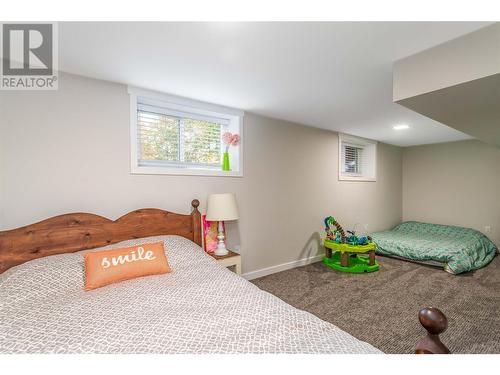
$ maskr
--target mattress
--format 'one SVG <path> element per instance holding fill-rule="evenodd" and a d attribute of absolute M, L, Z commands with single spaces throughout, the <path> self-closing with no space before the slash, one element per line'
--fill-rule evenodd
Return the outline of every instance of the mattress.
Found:
<path fill-rule="evenodd" d="M 388 256 L 396 257 L 429 264 L 441 264 L 447 272 L 457 274 L 474 270 L 486 266 L 494 257 L 498 248 L 485 235 L 473 229 L 454 226 L 407 221 L 388 231 L 372 233 L 373 240 L 377 245 L 377 253 Z"/>
<path fill-rule="evenodd" d="M 84 291 L 83 252 L 51 256 L 31 261 L 12 268 L 0 275 L 0 353 L 277 353 L 381 353 L 377 349 L 311 314 L 293 307 L 274 296 L 263 291 L 219 264 L 194 243 L 179 236 L 163 236 L 127 241 L 93 251 L 164 240 L 166 254 L 173 269 L 172 273 L 134 279 L 110 285 L 91 291 Z"/>

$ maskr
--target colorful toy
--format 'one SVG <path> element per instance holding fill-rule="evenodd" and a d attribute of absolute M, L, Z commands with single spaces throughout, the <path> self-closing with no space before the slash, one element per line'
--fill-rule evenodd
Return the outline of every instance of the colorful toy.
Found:
<path fill-rule="evenodd" d="M 324 219 L 326 235 L 324 243 L 326 253 L 322 263 L 331 268 L 343 272 L 356 273 L 373 272 L 379 270 L 379 265 L 375 259 L 375 254 L 376 244 L 372 240 L 370 236 L 356 236 L 355 230 L 347 231 L 350 236 L 346 236 L 345 231 L 332 215 Z M 358 256 L 361 254 L 368 254 L 368 257 L 364 256 Z"/>

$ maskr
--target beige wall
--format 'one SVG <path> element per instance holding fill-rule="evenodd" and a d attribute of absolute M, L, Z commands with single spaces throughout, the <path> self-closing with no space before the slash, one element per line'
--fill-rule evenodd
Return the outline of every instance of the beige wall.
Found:
<path fill-rule="evenodd" d="M 318 253 L 318 233 L 323 231 L 322 218 L 333 213 L 347 228 L 358 222 L 368 225 L 369 230 L 387 229 L 400 222 L 402 194 L 401 148 L 378 144 L 378 182 L 339 182 L 337 176 L 338 139 L 336 133 L 284 122 L 247 113 L 244 120 L 245 131 L 244 178 L 143 175 L 130 175 L 129 170 L 129 99 L 124 85 L 63 74 L 60 79 L 58 92 L 0 92 L 0 172 L 1 184 L 0 229 L 14 228 L 58 214 L 77 211 L 93 212 L 114 219 L 129 211 L 142 207 L 155 207 L 180 212 L 189 212 L 191 199 L 200 198 L 203 211 L 207 194 L 215 192 L 235 192 L 239 203 L 241 220 L 228 225 L 229 245 L 241 244 L 244 273 L 309 257 Z"/>
<path fill-rule="evenodd" d="M 393 68 L 393 98 L 395 102 L 407 98 L 427 93 L 492 75 L 500 73 L 500 22 L 494 24 L 428 49 L 395 62 Z"/>
<path fill-rule="evenodd" d="M 500 149 L 475 140 L 457 142 L 411 147 L 403 149 L 403 220 L 414 220 L 471 227 L 484 232 L 486 226 L 491 226 L 491 232 L 486 234 L 500 247 Z"/>

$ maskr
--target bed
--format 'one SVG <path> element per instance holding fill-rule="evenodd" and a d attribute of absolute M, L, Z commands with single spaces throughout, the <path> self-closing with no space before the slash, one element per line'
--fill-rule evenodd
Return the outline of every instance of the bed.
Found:
<path fill-rule="evenodd" d="M 378 349 L 357 339 L 333 325 L 287 304 L 271 294 L 263 291 L 218 263 L 202 250 L 199 223 L 198 201 L 193 201 L 193 214 L 182 215 L 154 209 L 137 210 L 115 221 L 94 215 L 81 213 L 58 216 L 26 227 L 0 232 L 0 287 L 0 353 L 300 353 L 381 353 Z M 139 244 L 162 241 L 173 273 L 144 277 L 113 284 L 91 291 L 83 291 L 84 275 L 82 253 Z"/>
<path fill-rule="evenodd" d="M 377 253 L 385 255 L 442 267 L 449 273 L 458 274 L 474 270 L 485 266 L 492 260 L 498 250 L 493 242 L 480 232 L 473 229 L 454 226 L 407 221 L 390 230 L 372 234 L 373 240 L 377 245 Z"/>
<path fill-rule="evenodd" d="M 378 349 L 357 339 L 334 325 L 287 304 L 273 295 L 263 291 L 218 263 L 202 250 L 201 219 L 198 200 L 192 200 L 192 213 L 187 215 L 149 208 L 133 211 L 114 221 L 90 213 L 75 213 L 56 216 L 28 226 L 0 232 L 0 354 L 15 353 L 153 353 L 157 354 L 206 353 L 322 353 L 326 354 L 349 353 L 381 353 Z M 90 291 L 84 291 L 83 255 L 88 252 L 138 245 L 161 240 L 173 272 L 124 281 Z M 447 329 L 447 317 L 435 307 L 420 309 L 418 317 L 427 334 L 417 342 L 415 353 L 449 353 L 438 335 Z"/>

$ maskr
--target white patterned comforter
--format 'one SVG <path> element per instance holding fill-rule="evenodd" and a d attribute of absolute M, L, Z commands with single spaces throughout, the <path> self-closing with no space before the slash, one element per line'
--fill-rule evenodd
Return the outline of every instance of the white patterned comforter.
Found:
<path fill-rule="evenodd" d="M 127 241 L 107 247 L 112 248 L 163 240 L 173 273 L 140 278 L 114 284 L 92 291 L 83 291 L 83 252 L 51 256 L 31 261 L 13 268 L 0 275 L 0 353 L 380 353 L 377 349 L 366 343 L 360 341 L 338 328 L 304 311 L 298 310 L 236 275 L 205 254 L 202 249 L 189 240 L 176 236 L 165 236 Z"/>

